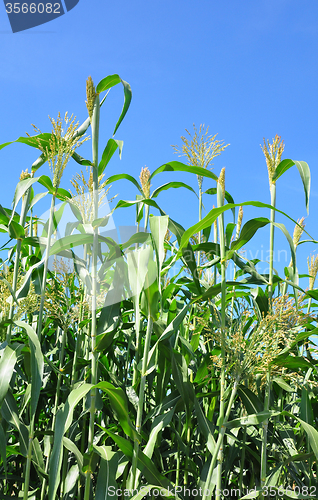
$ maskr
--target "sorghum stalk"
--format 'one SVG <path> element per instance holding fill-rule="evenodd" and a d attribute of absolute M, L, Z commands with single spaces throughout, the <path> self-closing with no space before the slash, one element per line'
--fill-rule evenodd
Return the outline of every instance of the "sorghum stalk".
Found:
<path fill-rule="evenodd" d="M 92 309 L 91 336 L 91 382 L 94 386 L 97 382 L 97 369 L 98 353 L 96 350 L 96 328 L 97 324 L 96 319 L 97 299 L 97 267 L 98 245 L 98 227 L 95 226 L 93 236 L 92 269 Z M 92 139 L 93 173 L 93 220 L 98 219 L 98 154 L 99 132 L 100 107 L 99 94 L 96 94 L 91 77 L 87 83 L 87 89 L 94 89 L 95 97 L 91 119 Z M 88 433 L 88 453 L 90 453 L 93 444 L 96 400 L 96 389 L 91 389 L 90 419 Z M 84 500 L 89 500 L 90 496 L 91 478 L 89 470 L 86 477 Z M 88 107 L 89 105 L 89 92 L 87 92 L 88 98 Z"/>
<path fill-rule="evenodd" d="M 274 251 L 274 234 L 275 210 L 271 208 L 270 219 L 271 224 L 270 227 L 270 251 L 269 274 L 269 280 L 268 291 L 269 307 L 272 311 L 272 306 L 273 284 L 273 273 Z M 276 184 L 272 183 L 270 188 L 271 196 L 271 204 L 274 208 L 276 205 Z"/>
<path fill-rule="evenodd" d="M 18 238 L 17 243 L 14 267 L 12 288 L 15 295 L 17 286 L 18 276 L 20 261 L 20 257 L 22 240 Z M 19 223 L 24 227 L 28 210 L 31 190 L 31 188 L 29 188 L 22 198 L 22 205 Z M 6 340 L 10 345 L 11 338 L 12 324 L 10 323 L 7 329 L 7 335 Z M 13 297 L 10 305 L 9 316 L 9 320 L 13 319 L 14 306 Z M 21 173 L 20 180 L 22 180 L 32 176 L 31 174 L 28 174 L 26 169 L 26 171 Z"/>
<path fill-rule="evenodd" d="M 222 445 L 226 429 L 225 425 L 229 418 L 232 406 L 236 397 L 239 380 L 238 377 L 234 383 L 228 405 L 227 410 L 222 423 L 219 434 L 218 439 L 216 443 L 214 452 L 211 461 L 206 481 L 206 485 L 205 490 L 210 490 L 210 494 L 206 494 L 204 493 L 202 498 L 207 500 L 211 500 L 212 494 L 211 489 L 209 488 L 211 481 L 213 472 L 217 459 L 221 445 Z"/>
<path fill-rule="evenodd" d="M 240 232 L 242 223 L 243 215 L 243 208 L 244 207 L 240 206 L 238 216 L 235 239 L 237 240 L 239 237 Z M 231 312 L 232 320 L 233 320 L 234 300 L 234 295 L 233 293 L 231 304 Z M 236 265 L 237 264 L 234 264 L 233 277 L 233 281 L 235 281 Z M 235 289 L 234 287 L 234 291 L 235 293 Z"/>
<path fill-rule="evenodd" d="M 24 489 L 24 493 L 23 500 L 27 500 L 29 497 L 29 486 L 30 476 L 31 466 L 32 456 L 32 452 L 34 433 L 34 429 L 35 415 L 32 415 L 30 424 L 29 435 L 29 439 L 27 455 L 27 459 L 25 473 Z"/>
<path fill-rule="evenodd" d="M 145 342 L 143 355 L 142 366 L 141 378 L 139 392 L 139 396 L 137 413 L 136 422 L 136 430 L 139 434 L 141 427 L 143 412 L 144 399 L 145 395 L 145 388 L 147 373 L 148 358 L 150 347 L 151 338 L 153 325 L 153 322 L 150 311 L 150 304 L 148 304 L 149 310 L 147 322 L 147 326 Z M 134 451 L 132 467 L 132 480 L 133 488 L 134 490 L 137 486 L 136 482 L 137 478 L 136 471 L 137 473 L 137 464 L 139 447 L 139 443 L 137 439 L 135 439 L 134 446 Z"/>
<path fill-rule="evenodd" d="M 37 334 L 40 341 L 41 339 L 42 324 L 42 320 L 44 309 L 45 296 L 46 288 L 46 284 L 48 268 L 49 256 L 49 252 L 51 245 L 51 239 L 53 231 L 53 223 L 55 204 L 56 196 L 55 192 L 52 197 L 49 217 L 49 221 L 47 239 L 46 252 L 44 264 L 44 268 L 42 281 L 41 294 L 41 298 L 39 312 L 38 321 Z"/>
<path fill-rule="evenodd" d="M 222 428 L 224 416 L 224 405 L 225 383 L 225 336 L 226 292 L 226 273 L 225 250 L 224 223 L 224 214 L 222 213 L 218 218 L 218 224 L 220 243 L 221 271 L 221 356 L 222 362 L 220 384 L 220 400 L 219 423 L 220 433 Z M 219 500 L 222 489 L 221 484 L 222 476 L 223 454 L 223 440 L 221 440 L 218 456 L 217 485 L 216 499 Z M 217 190 L 217 199 L 218 209 L 224 205 L 225 187 L 225 167 L 221 171 L 218 181 Z"/>
<path fill-rule="evenodd" d="M 266 482 L 267 462 L 267 440 L 268 422 L 267 418 L 262 425 L 262 437 L 261 460 L 261 487 L 263 488 Z M 264 411 L 269 411 L 270 389 L 270 369 L 268 369 L 266 379 L 265 394 L 265 398 Z"/>
<path fill-rule="evenodd" d="M 276 198 L 276 181 L 273 180 L 276 169 L 280 162 L 282 154 L 284 150 L 284 145 L 280 136 L 276 135 L 271 144 L 267 140 L 267 145 L 264 138 L 264 146 L 261 146 L 265 156 L 268 172 L 272 208 L 270 214 L 270 248 L 269 277 L 268 294 L 269 308 L 270 312 L 272 308 L 273 282 L 273 273 L 274 251 L 274 226 L 275 218 Z"/>

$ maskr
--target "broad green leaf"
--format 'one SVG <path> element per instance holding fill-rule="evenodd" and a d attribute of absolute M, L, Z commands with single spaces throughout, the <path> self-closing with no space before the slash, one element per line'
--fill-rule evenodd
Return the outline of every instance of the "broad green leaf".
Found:
<path fill-rule="evenodd" d="M 249 415 L 250 414 L 261 413 L 264 409 L 263 404 L 254 392 L 253 392 L 245 386 L 241 384 L 238 388 L 238 394 L 242 401 Z"/>
<path fill-rule="evenodd" d="M 23 240 L 25 237 L 25 232 L 24 227 L 20 225 L 20 224 L 13 220 L 11 220 L 8 227 L 8 231 L 10 238 L 19 240 Z"/>
<path fill-rule="evenodd" d="M 0 458 L 2 459 L 5 476 L 7 475 L 7 463 L 6 448 L 7 442 L 5 434 L 1 422 L 0 423 Z"/>
<path fill-rule="evenodd" d="M 11 392 L 8 391 L 1 407 L 1 412 L 5 420 L 18 430 L 20 438 L 20 451 L 22 455 L 26 457 L 27 455 L 29 437 L 29 433 L 28 429 L 24 423 L 20 419 L 18 415 L 18 409 L 17 404 Z"/>
<path fill-rule="evenodd" d="M 64 490 L 64 494 L 68 494 L 75 486 L 78 480 L 79 476 L 79 468 L 77 464 L 71 466 L 66 476 L 65 481 Z"/>
<path fill-rule="evenodd" d="M 114 387 L 111 383 L 107 382 L 101 382 L 93 387 L 103 390 L 108 396 L 113 410 L 116 414 L 121 426 L 126 434 L 132 439 L 141 442 L 141 438 L 137 432 L 130 419 L 128 411 L 128 404 L 126 396 L 123 390 L 118 387 Z"/>
<path fill-rule="evenodd" d="M 149 181 L 156 175 L 164 171 L 182 171 L 192 173 L 203 177 L 207 177 L 217 181 L 218 177 L 209 170 L 202 167 L 198 167 L 190 165 L 187 165 L 181 162 L 176 161 L 172 161 L 165 164 L 156 169 L 151 175 Z"/>
<path fill-rule="evenodd" d="M 42 382 L 44 369 L 44 360 L 42 352 L 40 343 L 36 333 L 31 326 L 24 322 L 15 320 L 14 323 L 19 327 L 25 329 L 26 332 L 29 338 L 29 342 L 31 353 L 31 375 L 32 379 L 31 390 L 31 417 L 33 418 L 35 415 L 37 407 L 39 397 L 42 386 Z"/>
<path fill-rule="evenodd" d="M 151 460 L 140 450 L 138 452 L 137 466 L 147 481 L 149 483 L 166 489 L 170 488 L 170 492 L 173 487 L 172 483 L 164 476 L 159 472 Z M 104 429 L 107 434 L 111 437 L 121 450 L 127 457 L 132 462 L 134 452 L 132 444 L 124 438 L 118 435 L 113 433 L 106 429 Z"/>
<path fill-rule="evenodd" d="M 290 417 L 297 420 L 299 422 L 306 433 L 308 437 L 309 442 L 317 460 L 318 460 L 318 432 L 313 426 L 299 418 L 295 415 L 289 412 L 283 410 L 282 414 Z"/>
<path fill-rule="evenodd" d="M 62 409 L 59 410 L 56 417 L 56 421 L 54 437 L 54 442 L 49 464 L 49 483 L 48 500 L 55 500 L 56 496 L 56 492 L 60 482 L 60 472 L 62 461 L 62 450 L 63 438 L 65 433 L 71 425 L 73 417 L 73 414 L 75 407 L 78 403 L 88 392 L 92 388 L 92 384 L 83 383 L 71 391 Z"/>
<path fill-rule="evenodd" d="M 302 370 L 308 370 L 311 366 L 311 364 L 304 358 L 300 356 L 290 356 L 280 355 L 273 359 L 272 363 L 271 364 L 295 370 L 301 369 Z"/>
<path fill-rule="evenodd" d="M 256 414 L 252 414 L 229 421 L 223 425 L 231 429 L 243 426 L 257 425 L 270 418 L 274 416 L 278 416 L 281 412 L 267 411 L 263 411 L 261 412 Z"/>
<path fill-rule="evenodd" d="M 208 419 L 203 411 L 199 402 L 195 396 L 194 402 L 195 412 L 197 416 L 199 428 L 205 439 L 208 450 L 213 455 L 215 448 L 216 444 L 213 435 L 213 425 Z"/>
<path fill-rule="evenodd" d="M 277 167 L 272 179 L 275 183 L 279 177 L 290 168 L 295 164 L 299 172 L 302 180 L 305 193 L 306 205 L 307 213 L 309 213 L 309 204 L 310 188 L 311 178 L 310 171 L 309 167 L 307 163 L 303 161 L 294 161 L 290 159 L 283 159 Z"/>
<path fill-rule="evenodd" d="M 98 176 L 102 175 L 105 169 L 116 150 L 119 149 L 119 157 L 121 158 L 122 151 L 123 145 L 123 141 L 110 138 L 112 139 L 109 139 L 103 153 L 102 158 L 99 164 L 98 169 Z"/>
<path fill-rule="evenodd" d="M 154 198 L 158 196 L 159 195 L 161 191 L 167 190 L 171 188 L 178 188 L 183 187 L 191 191 L 195 194 L 196 194 L 193 188 L 182 182 L 169 182 L 155 189 L 151 195 L 150 198 Z"/>
<path fill-rule="evenodd" d="M 0 362 L 0 408 L 7 393 L 12 376 L 15 365 L 17 358 L 16 350 L 7 345 L 2 351 Z"/>
<path fill-rule="evenodd" d="M 74 152 L 72 156 L 73 159 L 79 164 L 83 166 L 94 166 L 92 162 L 89 160 L 85 159 L 78 154 L 79 153 Z"/>
<path fill-rule="evenodd" d="M 118 466 L 118 454 L 112 451 L 110 446 L 94 446 L 94 450 L 101 456 L 100 466 L 98 475 L 96 489 L 95 500 L 108 500 L 113 498 L 113 494 L 117 489 L 117 484 L 115 479 Z"/>
<path fill-rule="evenodd" d="M 63 438 L 63 444 L 66 449 L 75 455 L 79 468 L 79 470 L 82 474 L 83 460 L 83 456 L 79 449 L 78 448 L 75 443 L 65 436 Z"/>
<path fill-rule="evenodd" d="M 308 391 L 306 387 L 303 387 L 302 390 L 300 406 L 300 418 L 304 421 L 312 426 L 314 425 L 314 416 L 311 401 L 309 397 Z"/>
<path fill-rule="evenodd" d="M 111 88 L 119 83 L 122 83 L 124 90 L 124 103 L 121 114 L 117 123 L 114 130 L 113 134 L 114 136 L 116 132 L 127 112 L 132 98 L 132 94 L 130 85 L 125 81 L 120 78 L 118 74 L 114 74 L 107 77 L 101 80 L 98 84 L 96 88 L 96 93 L 100 93 Z"/>
<path fill-rule="evenodd" d="M 18 184 L 17 184 L 13 200 L 13 206 L 11 220 L 13 216 L 16 208 L 19 202 L 22 197 L 26 192 L 34 183 L 38 181 L 39 178 L 29 178 L 21 180 Z"/>
<path fill-rule="evenodd" d="M 89 244 L 93 244 L 93 234 L 74 234 L 61 238 L 54 243 L 51 248 L 49 254 L 50 256 L 55 255 L 64 250 L 72 248 L 80 245 Z"/>
<path fill-rule="evenodd" d="M 157 258 L 158 268 L 158 279 L 159 279 L 162 266 L 165 256 L 164 241 L 168 226 L 169 218 L 168 216 L 153 216 L 149 218 L 150 228 L 155 245 L 155 249 Z"/>
<path fill-rule="evenodd" d="M 45 133 L 34 136 L 28 137 L 19 137 L 17 140 L 1 144 L 0 146 L 0 150 L 8 145 L 10 145 L 16 142 L 18 143 L 22 143 L 35 148 L 39 149 L 39 143 L 40 143 L 43 149 L 49 148 L 50 146 L 50 142 L 51 134 L 49 133 Z"/>
<path fill-rule="evenodd" d="M 188 229 L 183 233 L 179 246 L 179 251 L 178 255 L 180 255 L 182 248 L 186 247 L 188 243 L 190 238 L 196 233 L 205 229 L 213 224 L 220 214 L 235 207 L 246 206 L 252 206 L 260 208 L 266 208 L 274 210 L 281 214 L 285 216 L 295 224 L 297 224 L 297 222 L 286 214 L 286 213 L 276 208 L 271 205 L 263 203 L 256 201 L 248 201 L 243 203 L 235 204 L 228 204 L 222 207 L 215 208 L 210 211 L 203 219 Z"/>
<path fill-rule="evenodd" d="M 130 175 L 128 174 L 122 173 L 124 174 L 117 174 L 112 176 L 108 178 L 105 184 L 106 185 L 107 185 L 118 180 L 120 180 L 124 179 L 128 180 L 135 185 L 135 186 L 140 192 L 144 197 L 143 192 L 143 191 L 140 185 L 136 179 Z"/>
<path fill-rule="evenodd" d="M 275 382 L 280 387 L 284 390 L 291 393 L 296 391 L 288 384 L 285 381 L 282 377 L 275 377 L 277 378 L 273 378 L 273 382 Z"/>

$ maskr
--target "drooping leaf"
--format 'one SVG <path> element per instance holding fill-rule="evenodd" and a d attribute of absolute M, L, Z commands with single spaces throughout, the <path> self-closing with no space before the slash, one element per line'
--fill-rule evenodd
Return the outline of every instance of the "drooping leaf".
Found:
<path fill-rule="evenodd" d="M 124 104 L 119 118 L 114 130 L 113 134 L 114 136 L 117 130 L 124 118 L 127 112 L 131 102 L 132 97 L 132 93 L 130 85 L 125 81 L 120 78 L 118 74 L 114 74 L 106 77 L 99 82 L 96 88 L 96 93 L 100 93 L 111 88 L 119 83 L 122 83 L 124 90 Z"/>
<path fill-rule="evenodd" d="M 121 158 L 122 151 L 123 145 L 123 141 L 110 138 L 112 139 L 109 139 L 103 153 L 102 158 L 99 164 L 98 169 L 98 176 L 102 175 L 105 169 L 116 150 L 119 149 L 119 157 Z"/>
<path fill-rule="evenodd" d="M 281 175 L 295 164 L 300 174 L 302 180 L 305 193 L 305 196 L 307 213 L 309 213 L 309 206 L 310 188 L 311 180 L 310 171 L 309 167 L 307 163 L 303 161 L 294 161 L 290 159 L 285 159 L 280 162 L 276 169 L 272 179 L 275 183 Z"/>

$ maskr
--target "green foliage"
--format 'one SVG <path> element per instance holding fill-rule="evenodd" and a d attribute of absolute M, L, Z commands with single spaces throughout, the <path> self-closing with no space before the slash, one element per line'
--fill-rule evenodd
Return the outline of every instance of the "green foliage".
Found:
<path fill-rule="evenodd" d="M 310 275 L 311 290 L 304 292 L 297 282 L 296 244 L 283 223 L 274 222 L 273 211 L 290 218 L 274 205 L 249 200 L 240 205 L 271 210 L 271 218 L 256 217 L 235 229 L 236 221 L 224 224 L 225 213 L 238 207 L 224 187 L 224 179 L 199 166 L 173 161 L 163 165 L 151 173 L 144 171 L 141 181 L 148 181 L 149 197 L 135 177 L 124 173 L 107 177 L 103 187 L 124 179 L 130 181 L 133 193 L 129 200 L 120 200 L 113 210 L 136 208 L 137 233 L 121 243 L 101 234 L 110 217 L 98 217 L 98 181 L 116 150 L 122 153 L 123 142 L 112 137 L 107 141 L 99 161 L 99 113 L 106 96 L 100 102 L 99 94 L 121 83 L 124 93 L 124 104 L 114 130 L 114 135 L 129 109 L 131 94 L 130 85 L 115 74 L 104 78 L 90 94 L 91 115 L 76 131 L 72 139 L 80 137 L 92 126 L 92 161 L 73 153 L 72 160 L 89 168 L 89 179 L 85 182 L 92 212 L 85 222 L 69 190 L 54 188 L 49 176 L 33 176 L 48 158 L 43 152 L 53 138 L 47 133 L 14 141 L 40 149 L 41 154 L 32 167 L 32 177 L 20 179 L 13 196 L 13 211 L 0 206 L 0 230 L 11 238 L 12 247 L 2 251 L 0 282 L 0 412 L 0 499 L 15 498 L 42 500 L 96 500 L 129 497 L 135 500 L 146 498 L 187 498 L 186 490 L 204 492 L 205 500 L 221 498 L 220 489 L 239 492 L 235 498 L 278 497 L 283 490 L 285 498 L 318 498 L 318 378 L 316 354 L 310 339 L 317 331 L 316 318 L 311 312 L 318 299 L 318 290 L 312 289 L 316 276 Z M 196 194 L 192 187 L 182 182 L 169 182 L 169 172 L 190 172 L 213 185 L 198 196 L 202 206 L 202 195 L 215 196 L 216 206 L 194 226 L 185 229 L 160 207 L 160 192 L 183 187 Z M 239 252 L 268 224 L 284 232 L 292 260 L 284 278 L 258 273 L 256 260 L 245 260 Z M 294 164 L 299 170 L 308 209 L 311 175 L 307 163 L 284 159 L 276 166 L 271 179 L 274 183 Z M 50 217 L 44 224 L 42 233 L 37 234 L 33 209 L 46 194 L 52 197 Z M 68 203 L 77 220 L 68 224 L 61 238 L 51 242 Z M 168 180 L 150 193 L 150 181 L 162 173 Z M 54 211 L 55 197 L 64 200 L 61 209 Z M 45 193 L 34 194 L 33 189 L 45 187 Z M 54 258 L 54 269 L 48 267 L 48 257 Z M 144 232 L 139 228 L 144 218 Z"/>

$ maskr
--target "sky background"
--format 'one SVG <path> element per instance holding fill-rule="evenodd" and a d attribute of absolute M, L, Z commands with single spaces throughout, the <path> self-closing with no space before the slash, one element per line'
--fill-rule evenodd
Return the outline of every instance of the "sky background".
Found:
<path fill-rule="evenodd" d="M 236 203 L 255 199 L 270 204 L 268 176 L 265 160 L 260 146 L 264 137 L 271 140 L 278 133 L 286 144 L 283 158 L 306 161 L 311 169 L 312 181 L 309 216 L 306 220 L 306 229 L 313 238 L 318 239 L 317 223 L 318 203 L 317 147 L 318 5 L 317 0 L 228 0 L 224 2 L 209 0 L 166 0 L 110 2 L 106 0 L 81 0 L 73 10 L 50 23 L 19 33 L 12 34 L 4 5 L 0 4 L 0 39 L 1 47 L 0 78 L 1 102 L 0 143 L 14 140 L 27 132 L 33 135 L 32 122 L 44 132 L 52 131 L 48 116 L 56 118 L 59 111 L 73 113 L 81 123 L 87 118 L 85 83 L 90 74 L 96 85 L 102 78 L 116 73 L 131 85 L 133 96 L 131 106 L 115 137 L 125 142 L 121 161 L 115 153 L 105 172 L 107 176 L 125 172 L 138 178 L 142 167 L 147 166 L 151 172 L 166 162 L 177 159 L 171 144 L 183 145 L 179 137 L 202 123 L 209 127 L 209 132 L 230 145 L 214 162 L 213 171 L 218 176 L 222 167 L 226 167 L 226 188 Z M 15 144 L 0 150 L 0 162 L 2 174 L 1 205 L 10 207 L 21 170 L 29 169 L 38 156 L 37 151 L 22 144 Z M 277 207 L 294 219 L 306 216 L 305 197 L 298 170 L 294 166 L 277 181 Z M 186 228 L 198 221 L 198 201 L 194 194 L 184 189 L 173 189 L 160 194 L 156 201 L 166 213 Z M 110 91 L 101 113 L 100 154 L 112 134 L 123 104 L 123 88 L 118 85 Z M 247 247 L 248 258 L 267 257 L 269 230 L 267 225 Z M 197 177 L 191 174 L 166 172 L 154 177 L 152 189 L 168 181 L 181 180 L 197 190 Z M 275 265 L 280 272 L 290 259 L 287 241 L 276 231 Z M 127 180 L 113 183 L 110 195 L 118 194 L 117 199 L 135 199 L 136 189 Z M 307 273 L 307 255 L 318 251 L 318 245 L 310 243 L 300 246 L 297 252 L 299 273 Z M 135 210 L 121 209 L 114 217 L 116 225 L 134 224 Z M 61 186 L 69 190 L 71 177 L 80 169 L 74 161 L 68 163 Z M 254 217 L 269 216 L 268 210 L 245 207 L 244 222 Z M 216 202 L 215 197 L 205 195 L 203 202 L 207 213 Z M 276 221 L 283 222 L 292 235 L 294 224 L 279 214 Z M 91 158 L 90 144 L 86 143 L 78 152 L 84 157 Z M 204 190 L 215 186 L 214 181 L 205 179 L 203 185 Z M 39 216 L 49 206 L 42 203 L 35 212 Z M 37 173 L 50 176 L 47 163 Z M 306 287 L 308 279 L 301 283 Z"/>

